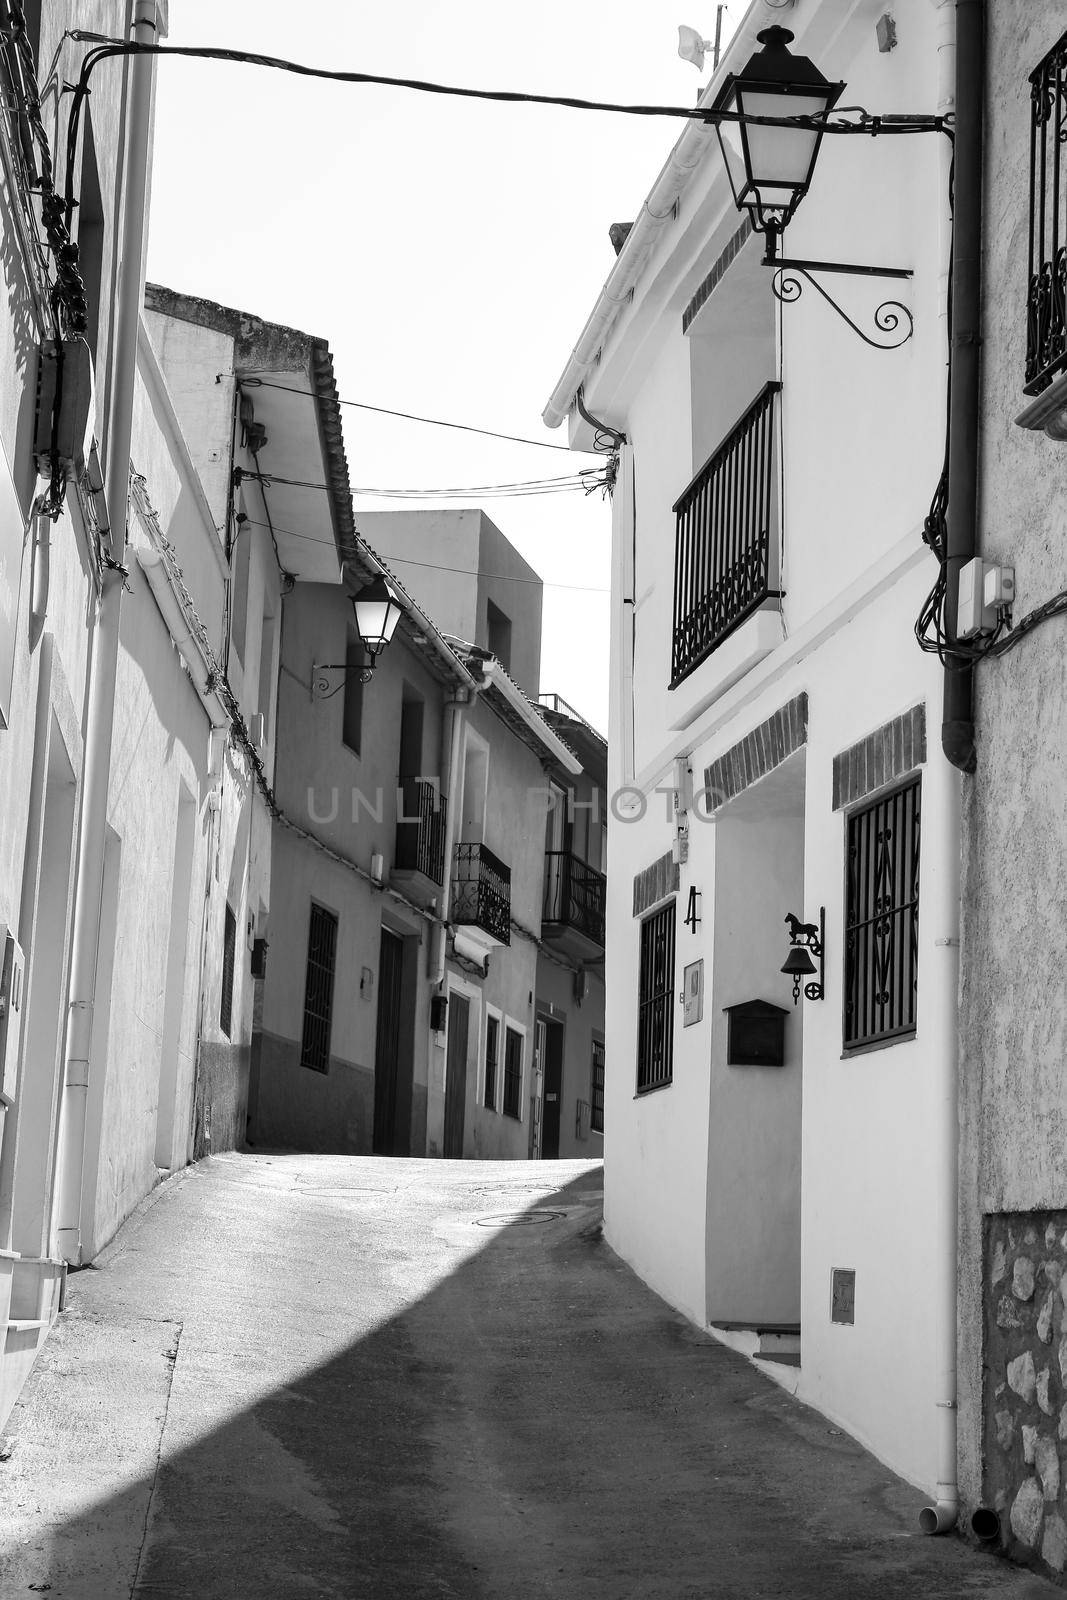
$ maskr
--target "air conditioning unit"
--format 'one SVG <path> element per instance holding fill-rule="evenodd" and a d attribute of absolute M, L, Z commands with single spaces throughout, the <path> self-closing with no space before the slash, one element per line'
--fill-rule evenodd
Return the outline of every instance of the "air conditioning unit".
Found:
<path fill-rule="evenodd" d="M 91 450 L 95 428 L 95 389 L 91 355 L 83 339 L 71 339 L 59 343 L 49 340 L 43 342 L 39 353 L 34 449 L 35 460 L 40 474 L 48 477 L 55 464 L 79 473 L 83 471 Z"/>

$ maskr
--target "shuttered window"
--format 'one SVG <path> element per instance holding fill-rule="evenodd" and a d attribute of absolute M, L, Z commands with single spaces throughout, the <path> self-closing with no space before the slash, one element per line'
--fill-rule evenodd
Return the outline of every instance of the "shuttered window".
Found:
<path fill-rule="evenodd" d="M 522 1063 L 523 1043 L 523 1035 L 508 1027 L 506 1033 L 504 1070 L 503 1101 L 502 1109 L 504 1114 L 521 1120 Z"/>
<path fill-rule="evenodd" d="M 672 1080 L 673 1048 L 675 939 L 675 903 L 672 899 L 667 905 L 642 921 L 640 933 L 639 1006 L 637 1065 L 637 1091 L 641 1092 L 669 1084 Z"/>
<path fill-rule="evenodd" d="M 312 902 L 309 929 L 301 1055 L 301 1065 L 323 1073 L 328 1071 L 335 960 L 338 920 L 336 915 Z"/>
<path fill-rule="evenodd" d="M 225 909 L 222 983 L 220 1006 L 220 1029 L 229 1039 L 232 1029 L 232 1007 L 235 971 L 236 943 L 236 917 L 228 902 Z"/>
<path fill-rule="evenodd" d="M 485 1071 L 484 1107 L 495 1111 L 496 1103 L 499 1045 L 499 1019 L 491 1015 L 486 1016 Z"/>
<path fill-rule="evenodd" d="M 590 1103 L 591 1109 L 590 1127 L 594 1131 L 602 1133 L 604 1129 L 604 1092 L 605 1070 L 605 1049 L 603 1040 L 593 1039 L 592 1044 L 591 1095 Z"/>

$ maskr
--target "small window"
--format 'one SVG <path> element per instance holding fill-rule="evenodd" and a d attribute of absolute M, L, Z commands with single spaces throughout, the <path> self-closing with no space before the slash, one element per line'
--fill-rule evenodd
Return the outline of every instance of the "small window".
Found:
<path fill-rule="evenodd" d="M 496 1110 L 496 1103 L 499 1047 L 499 1019 L 491 1015 L 486 1016 L 485 1072 L 484 1105 L 486 1109 Z"/>
<path fill-rule="evenodd" d="M 590 1107 L 590 1126 L 592 1131 L 604 1133 L 604 1099 L 605 1053 L 604 1041 L 594 1038 L 592 1042 L 592 1061 Z"/>
<path fill-rule="evenodd" d="M 521 1120 L 523 1035 L 508 1026 L 506 1033 L 503 1094 L 502 1110 L 505 1115 Z"/>
<path fill-rule="evenodd" d="M 490 600 L 487 600 L 487 642 L 488 648 L 504 666 L 505 670 L 510 672 L 511 662 L 511 646 L 512 626 L 510 618 Z"/>
<path fill-rule="evenodd" d="M 228 902 L 225 908 L 222 984 L 220 1008 L 220 1028 L 227 1038 L 231 1037 L 232 1021 L 232 1008 L 235 968 L 236 944 L 236 917 Z"/>
<path fill-rule="evenodd" d="M 325 1074 L 328 1070 L 335 960 L 338 918 L 332 913 L 312 902 L 309 931 L 301 1055 L 301 1065 Z"/>
<path fill-rule="evenodd" d="M 361 750 L 363 699 L 364 686 L 359 669 L 365 666 L 365 652 L 362 644 L 354 633 L 349 631 L 346 642 L 344 699 L 342 736 L 344 745 L 359 757 Z"/>
<path fill-rule="evenodd" d="M 660 910 L 642 921 L 640 935 L 639 1008 L 637 1064 L 637 1091 L 641 1092 L 672 1083 L 673 1045 L 675 938 L 675 904 L 673 900 Z"/>
<path fill-rule="evenodd" d="M 844 1043 L 846 1050 L 891 1038 L 914 1034 L 916 1025 L 920 836 L 920 779 L 914 781 L 849 816 L 847 826 L 847 859 Z"/>
<path fill-rule="evenodd" d="M 1030 75 L 1029 281 L 1025 309 L 1027 335 L 1024 392 L 1036 396 L 1067 368 L 1067 321 L 1063 311 L 1062 264 L 1067 235 L 1065 205 L 1067 168 L 1063 159 L 1064 82 L 1067 71 L 1067 34 L 1063 34 Z"/>

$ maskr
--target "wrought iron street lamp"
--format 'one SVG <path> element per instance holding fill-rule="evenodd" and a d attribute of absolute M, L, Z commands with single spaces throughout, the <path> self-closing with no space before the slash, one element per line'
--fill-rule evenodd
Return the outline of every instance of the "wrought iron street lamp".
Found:
<path fill-rule="evenodd" d="M 342 688 L 348 677 L 355 675 L 365 684 L 371 679 L 379 656 L 391 640 L 403 611 L 397 596 L 380 573 L 351 599 L 359 640 L 369 661 L 354 665 L 347 663 L 312 663 L 312 697 L 321 699 L 330 698 Z M 341 682 L 330 688 L 329 679 L 318 674 L 336 670 L 345 674 Z"/>
<path fill-rule="evenodd" d="M 711 110 L 736 206 L 750 216 L 754 228 L 763 234 L 766 246 L 763 264 L 776 269 L 771 288 L 778 299 L 788 303 L 800 297 L 803 279 L 811 284 L 863 341 L 877 349 L 894 349 L 912 337 L 912 315 L 898 300 L 883 301 L 873 316 L 878 338 L 867 335 L 811 274 L 818 272 L 905 279 L 913 276 L 910 269 L 816 260 L 785 259 L 779 253 L 782 234 L 809 188 L 824 134 L 945 130 L 945 119 L 904 116 L 872 117 L 861 111 L 859 121 L 827 121 L 847 85 L 829 81 L 809 58 L 792 54 L 788 47 L 795 35 L 781 26 L 768 27 L 756 36 L 762 46 L 739 73 L 728 74 Z"/>
<path fill-rule="evenodd" d="M 357 630 L 365 650 L 370 658 L 370 665 L 365 670 L 365 681 L 370 677 L 379 656 L 391 639 L 403 611 L 397 596 L 380 573 L 352 599 Z"/>
<path fill-rule="evenodd" d="M 754 54 L 740 73 L 728 75 L 711 109 L 731 115 L 715 125 L 737 208 L 749 211 L 754 225 L 766 238 L 768 259 L 775 259 L 779 238 L 808 189 L 823 136 L 822 122 L 845 90 L 845 82 L 831 83 L 807 57 L 794 55 L 787 47 L 795 36 L 785 27 L 771 26 L 756 35 L 763 48 Z M 759 123 L 753 118 L 808 119 L 791 125 L 787 122 Z"/>

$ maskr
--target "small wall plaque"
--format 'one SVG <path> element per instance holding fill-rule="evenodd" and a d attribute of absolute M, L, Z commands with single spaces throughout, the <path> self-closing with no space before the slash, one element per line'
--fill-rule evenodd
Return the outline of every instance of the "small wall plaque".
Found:
<path fill-rule="evenodd" d="M 855 1287 L 856 1273 L 854 1269 L 832 1269 L 832 1290 L 831 1321 L 840 1324 L 855 1324 Z"/>
<path fill-rule="evenodd" d="M 784 1062 L 784 1035 L 787 1010 L 768 1002 L 756 1000 L 724 1007 L 728 1019 L 727 1062 L 731 1065 L 753 1065 L 782 1066 Z"/>
<path fill-rule="evenodd" d="M 703 975 L 704 961 L 700 959 L 686 966 L 684 970 L 683 1003 L 683 1026 L 687 1027 L 701 1021 L 703 1008 Z"/>

